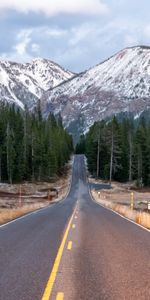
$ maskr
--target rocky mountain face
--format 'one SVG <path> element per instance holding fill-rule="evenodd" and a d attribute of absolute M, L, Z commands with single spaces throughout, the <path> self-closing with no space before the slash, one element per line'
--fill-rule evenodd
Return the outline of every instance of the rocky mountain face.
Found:
<path fill-rule="evenodd" d="M 62 82 L 66 81 L 73 76 L 73 73 L 65 70 L 58 65 L 48 60 L 44 59 L 35 59 L 29 63 L 23 64 L 16 63 L 7 61 L 0 61 L 0 100 L 10 103 L 10 104 L 15 103 L 18 107 L 24 108 L 24 105 L 27 105 L 29 109 L 33 109 L 34 106 L 36 106 L 38 100 L 42 97 L 43 93 L 54 87 Z"/>
<path fill-rule="evenodd" d="M 65 70 L 58 65 L 46 59 L 36 59 L 29 63 L 21 64 L 5 61 L 0 61 L 0 100 L 10 103 L 14 103 L 23 109 L 26 104 L 31 111 L 36 105 L 38 100 L 41 99 L 41 106 L 44 114 L 46 117 L 50 111 L 56 114 L 61 112 L 65 125 L 73 135 L 78 137 L 80 133 L 85 132 L 94 121 L 100 120 L 122 112 L 132 112 L 136 118 L 144 111 L 150 109 L 150 47 L 142 46 L 126 48 L 102 63 L 80 74 L 74 74 Z"/>
<path fill-rule="evenodd" d="M 150 47 L 140 46 L 137 47 L 128 48 L 121 51 L 107 60 L 83 73 L 78 75 L 64 83 L 45 93 L 41 100 L 44 107 L 44 112 L 46 116 L 50 110 L 56 113 L 61 112 L 65 124 L 74 134 L 75 127 L 76 125 L 78 133 L 82 130 L 85 131 L 94 121 L 103 119 L 120 112 L 133 112 L 135 116 L 139 114 L 150 107 Z"/>

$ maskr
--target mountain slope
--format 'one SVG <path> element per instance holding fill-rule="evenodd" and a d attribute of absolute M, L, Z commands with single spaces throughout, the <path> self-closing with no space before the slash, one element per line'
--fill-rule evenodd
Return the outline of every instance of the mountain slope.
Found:
<path fill-rule="evenodd" d="M 139 46 L 138 47 L 126 48 L 102 63 L 77 76 L 65 83 L 60 85 L 52 90 L 45 93 L 42 99 L 44 103 L 44 111 L 46 115 L 50 111 L 54 111 L 56 114 L 59 110 L 64 118 L 65 124 L 68 127 L 72 126 L 72 122 L 75 122 L 82 118 L 83 128 L 84 131 L 96 120 L 108 117 L 113 114 L 122 111 L 129 111 L 138 113 L 150 107 L 150 47 Z"/>
<path fill-rule="evenodd" d="M 14 103 L 24 109 L 25 103 L 31 110 L 35 106 L 37 102 L 42 96 L 44 92 L 54 87 L 62 82 L 67 80 L 74 75 L 72 72 L 66 71 L 58 65 L 48 60 L 44 59 L 36 59 L 31 62 L 25 64 L 13 63 L 15 62 L 1 61 L 0 64 L 0 97 L 1 101 L 4 101 L 10 103 Z"/>

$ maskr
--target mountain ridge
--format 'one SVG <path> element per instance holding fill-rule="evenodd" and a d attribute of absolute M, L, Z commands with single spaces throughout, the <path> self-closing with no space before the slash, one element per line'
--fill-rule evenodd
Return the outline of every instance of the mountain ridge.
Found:
<path fill-rule="evenodd" d="M 30 111 L 36 106 L 40 98 L 43 115 L 47 117 L 50 111 L 56 114 L 61 113 L 66 127 L 72 134 L 73 127 L 77 127 L 78 134 L 86 131 L 95 121 L 108 118 L 112 115 L 122 112 L 132 112 L 137 116 L 143 111 L 149 109 L 150 105 L 150 47 L 143 45 L 139 46 L 129 47 L 123 49 L 102 62 L 78 74 L 73 73 L 63 68 L 59 65 L 50 60 L 43 58 L 36 58 L 27 63 L 21 64 L 4 60 L 0 62 L 0 95 L 2 100 L 8 103 L 14 103 L 23 109 L 26 104 Z"/>
<path fill-rule="evenodd" d="M 46 92 L 41 101 L 45 103 L 45 108 L 44 110 L 45 116 L 50 110 L 57 113 L 61 111 L 66 127 L 69 127 L 71 122 L 78 120 L 79 116 L 82 114 L 84 121 L 83 131 L 95 121 L 108 117 L 113 114 L 118 113 L 121 111 L 134 111 L 137 113 L 149 107 L 150 103 L 150 47 L 146 46 L 135 46 L 131 47 L 125 48 L 103 62 L 72 78 L 63 84 L 61 84 L 50 91 Z"/>
<path fill-rule="evenodd" d="M 62 82 L 67 80 L 75 74 L 67 70 L 66 70 L 57 64 L 52 61 L 45 59 L 41 58 L 37 58 L 29 62 L 24 64 L 4 60 L 0 61 L 0 95 L 2 100 L 9 103 L 13 103 L 23 108 L 26 104 L 31 110 L 35 106 L 43 94 L 45 92 L 49 89 Z"/>

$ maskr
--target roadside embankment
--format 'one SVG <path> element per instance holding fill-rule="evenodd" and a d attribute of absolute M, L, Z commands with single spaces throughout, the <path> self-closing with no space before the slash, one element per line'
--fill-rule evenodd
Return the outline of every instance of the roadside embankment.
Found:
<path fill-rule="evenodd" d="M 94 189 L 94 182 L 92 182 L 92 187 L 91 192 L 92 196 L 95 200 L 96 201 L 106 207 L 115 211 L 121 215 L 143 226 L 148 229 L 150 229 L 150 211 L 148 211 L 148 203 L 150 200 L 150 192 L 145 189 L 144 191 L 140 190 L 140 191 L 132 189 L 129 185 L 125 184 L 113 183 L 111 189 Z M 98 184 L 102 185 L 101 181 L 97 181 L 95 182 L 96 186 Z"/>
<path fill-rule="evenodd" d="M 71 170 L 72 160 L 65 166 L 64 172 L 62 176 L 55 179 L 54 182 L 44 182 L 28 183 L 28 182 L 21 184 L 0 184 L 0 225 L 4 224 L 10 221 L 22 216 L 26 214 L 45 207 L 56 202 L 60 201 L 65 198 L 67 194 L 70 187 L 71 174 Z"/>

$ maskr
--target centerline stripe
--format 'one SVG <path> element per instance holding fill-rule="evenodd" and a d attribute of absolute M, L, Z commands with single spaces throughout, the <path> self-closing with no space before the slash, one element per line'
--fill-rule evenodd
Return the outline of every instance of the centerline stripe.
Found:
<path fill-rule="evenodd" d="M 68 244 L 67 249 L 70 250 L 72 249 L 72 241 L 69 241 Z"/>
<path fill-rule="evenodd" d="M 60 263 L 64 248 L 69 231 L 69 230 L 71 226 L 72 220 L 73 220 L 76 209 L 77 208 L 75 208 L 73 213 L 71 217 L 65 232 L 60 246 L 54 263 L 52 271 L 49 278 L 41 300 L 49 300 L 52 292 L 53 287 L 57 274 Z"/>
<path fill-rule="evenodd" d="M 64 298 L 64 293 L 58 293 L 57 296 L 56 300 L 63 300 Z"/>

